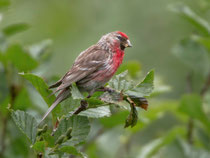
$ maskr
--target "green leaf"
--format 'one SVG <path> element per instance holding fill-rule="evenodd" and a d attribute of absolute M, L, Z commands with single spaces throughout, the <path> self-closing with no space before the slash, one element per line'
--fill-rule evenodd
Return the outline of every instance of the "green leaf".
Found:
<path fill-rule="evenodd" d="M 116 104 L 121 101 L 123 100 L 123 96 L 121 95 L 122 94 L 115 91 L 114 91 L 110 93 L 108 92 L 106 92 L 100 96 L 100 99 L 105 102 L 108 103 L 115 103 L 113 104 L 117 103 Z"/>
<path fill-rule="evenodd" d="M 103 105 L 105 103 L 97 98 L 93 97 L 90 98 L 87 98 L 86 100 L 88 103 L 88 108 L 95 108 Z"/>
<path fill-rule="evenodd" d="M 43 137 L 46 142 L 47 146 L 50 147 L 54 147 L 55 142 L 54 139 L 54 138 L 48 130 L 46 133 L 42 134 Z"/>
<path fill-rule="evenodd" d="M 207 74 L 210 66 L 207 52 L 206 51 L 201 45 L 194 41 L 189 39 L 184 39 L 186 40 L 183 40 L 177 45 L 172 49 L 172 53 L 178 58 L 186 65 L 191 69 L 196 72 L 200 74 L 205 75 Z"/>
<path fill-rule="evenodd" d="M 0 63 L 1 61 L 3 65 L 6 66 L 7 60 L 5 54 L 0 51 Z"/>
<path fill-rule="evenodd" d="M 12 110 L 11 113 L 12 118 L 15 123 L 17 126 L 26 137 L 30 140 L 32 144 L 34 144 L 36 139 L 37 126 L 38 124 L 35 118 L 31 115 L 25 112 L 19 110 L 15 111 Z"/>
<path fill-rule="evenodd" d="M 71 98 L 73 97 L 71 96 L 65 100 L 61 103 L 61 112 L 63 115 L 67 115 L 71 112 L 75 111 L 80 105 L 81 100 Z"/>
<path fill-rule="evenodd" d="M 3 28 L 2 32 L 3 32 L 5 36 L 11 36 L 20 32 L 27 30 L 29 27 L 29 25 L 24 23 L 20 23 L 16 24 L 10 25 L 4 28 Z"/>
<path fill-rule="evenodd" d="M 208 121 L 207 121 L 208 119 L 205 114 L 202 106 L 202 100 L 200 96 L 196 94 L 186 94 L 182 97 L 180 105 L 179 110 L 184 113 L 195 119 L 197 119 L 206 124 L 209 125 Z"/>
<path fill-rule="evenodd" d="M 69 118 L 65 118 L 61 120 L 57 129 L 54 136 L 56 141 L 61 135 L 65 135 L 66 131 L 71 127 L 72 127 L 72 131 L 71 134 L 72 138 L 66 142 L 61 145 L 66 146 L 73 146 L 81 143 L 84 142 L 88 135 L 90 130 L 90 126 L 89 121 L 87 117 L 74 115 Z"/>
<path fill-rule="evenodd" d="M 26 79 L 31 82 L 31 83 L 36 89 L 45 101 L 47 103 L 48 107 L 50 107 L 54 101 L 55 99 L 55 95 L 50 96 L 51 93 L 52 95 L 52 91 L 48 89 L 48 86 L 47 85 L 42 78 L 33 74 L 27 73 L 23 74 L 19 74 L 22 76 Z M 52 112 L 54 120 L 57 116 L 59 116 L 60 112 L 60 106 L 57 106 Z"/>
<path fill-rule="evenodd" d="M 0 103 L 0 111 L 1 115 L 5 117 L 5 115 L 6 117 L 9 111 L 8 109 L 11 99 L 11 98 L 12 97 L 8 96 L 3 100 L 4 101 Z"/>
<path fill-rule="evenodd" d="M 209 54 L 210 56 L 210 38 L 208 37 L 204 37 L 195 35 L 191 37 L 193 38 L 192 39 L 205 47 L 208 51 L 207 51 Z"/>
<path fill-rule="evenodd" d="M 15 45 L 11 45 L 8 49 L 6 53 L 6 57 L 8 61 L 9 60 L 19 71 L 22 71 L 26 72 L 30 71 L 34 69 L 38 66 L 38 62 L 29 55 L 31 54 L 29 54 L 23 50 L 23 49 L 20 45 L 16 44 Z"/>
<path fill-rule="evenodd" d="M 0 9 L 5 8 L 3 7 L 8 7 L 10 5 L 10 1 L 8 0 L 0 0 Z"/>
<path fill-rule="evenodd" d="M 72 83 L 71 92 L 73 99 L 84 99 L 84 97 L 80 92 L 75 83 L 73 85 Z"/>
<path fill-rule="evenodd" d="M 149 96 L 152 92 L 154 88 L 154 83 L 153 85 L 154 79 L 154 70 L 151 70 L 147 75 L 144 80 L 135 87 L 132 89 L 125 92 L 128 96 L 132 96 L 139 97 Z"/>
<path fill-rule="evenodd" d="M 35 58 L 40 60 L 45 59 L 43 60 L 48 59 L 49 55 L 50 57 L 49 51 L 48 51 L 52 43 L 52 40 L 48 39 L 43 41 L 42 41 L 36 44 L 29 46 L 29 48 L 28 48 L 31 55 Z"/>
<path fill-rule="evenodd" d="M 121 73 L 127 70 L 128 70 L 128 74 L 133 78 L 137 78 L 139 71 L 140 73 L 141 67 L 141 63 L 140 65 L 139 61 L 135 61 L 135 60 L 133 61 L 129 61 L 125 63 L 122 64 L 118 69 L 117 74 Z"/>
<path fill-rule="evenodd" d="M 110 80 L 108 84 L 109 86 L 110 87 L 117 91 L 118 92 L 125 91 L 132 88 L 133 86 L 133 82 L 131 81 L 127 82 L 129 81 L 125 80 L 125 78 L 128 73 L 128 71 L 125 71 L 123 72 L 118 75 L 117 75 Z"/>
<path fill-rule="evenodd" d="M 170 6 L 170 9 L 176 13 L 177 13 L 187 20 L 193 25 L 202 33 L 207 36 L 210 35 L 210 27 L 209 23 L 205 20 L 203 19 L 199 16 L 187 6 L 186 6 L 182 4 L 178 4 Z"/>
<path fill-rule="evenodd" d="M 81 116 L 86 116 L 90 118 L 94 118 L 109 117 L 111 114 L 110 107 L 108 106 L 102 106 L 95 108 L 91 108 L 81 112 L 81 113 L 78 114 Z"/>
<path fill-rule="evenodd" d="M 26 89 L 27 88 L 22 88 L 21 91 L 20 91 L 15 99 L 13 107 L 14 110 L 20 109 L 18 110 L 26 110 L 27 108 L 32 106 L 33 104 L 30 99 L 29 95 Z"/>
<path fill-rule="evenodd" d="M 36 152 L 40 152 L 44 153 L 45 151 L 45 141 L 40 141 L 36 142 L 33 146 L 33 148 Z"/>
<path fill-rule="evenodd" d="M 124 128 L 126 128 L 130 126 L 133 127 L 137 124 L 138 118 L 138 114 L 136 108 L 132 105 L 131 104 L 131 109 L 130 113 L 125 122 L 125 124 Z"/>
<path fill-rule="evenodd" d="M 85 158 L 86 156 L 75 148 L 74 146 L 64 146 L 60 148 L 59 151 L 73 155 L 78 156 Z"/>

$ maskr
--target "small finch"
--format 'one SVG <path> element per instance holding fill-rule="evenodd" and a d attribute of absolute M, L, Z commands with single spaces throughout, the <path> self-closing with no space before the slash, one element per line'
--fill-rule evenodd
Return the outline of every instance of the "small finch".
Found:
<path fill-rule="evenodd" d="M 88 92 L 89 97 L 98 89 L 104 86 L 111 78 L 115 73 L 122 62 L 123 61 L 124 53 L 125 48 L 132 46 L 127 35 L 124 33 L 119 31 L 115 31 L 107 34 L 101 37 L 97 44 L 93 45 L 84 51 L 80 53 L 80 54 L 76 59 L 73 65 L 69 71 L 59 80 L 48 88 L 57 88 L 53 93 L 59 92 L 54 102 L 45 114 L 41 121 L 42 122 L 55 107 L 61 102 L 70 96 L 70 88 L 72 83 L 76 83 L 76 84 L 80 91 Z"/>

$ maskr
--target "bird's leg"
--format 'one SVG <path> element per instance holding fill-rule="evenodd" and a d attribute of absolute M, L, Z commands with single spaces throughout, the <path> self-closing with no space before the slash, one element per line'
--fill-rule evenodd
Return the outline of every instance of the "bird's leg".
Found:
<path fill-rule="evenodd" d="M 84 99 L 82 100 L 81 100 L 79 108 L 72 114 L 78 114 L 83 111 L 87 109 L 88 106 L 88 102 Z M 90 98 L 92 96 L 95 91 L 94 88 L 93 90 L 89 92 L 88 96 L 85 98 Z"/>
<path fill-rule="evenodd" d="M 97 91 L 106 92 L 110 93 L 114 92 L 114 90 L 110 88 L 106 87 L 101 87 L 96 90 Z"/>

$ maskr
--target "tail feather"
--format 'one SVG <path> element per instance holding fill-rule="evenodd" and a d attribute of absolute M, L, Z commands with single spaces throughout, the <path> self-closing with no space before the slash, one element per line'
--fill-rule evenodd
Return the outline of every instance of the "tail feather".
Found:
<path fill-rule="evenodd" d="M 70 90 L 69 89 L 65 89 L 61 91 L 56 98 L 56 100 L 54 102 L 47 111 L 44 115 L 39 124 L 40 125 L 50 113 L 57 105 L 68 97 L 70 93 Z"/>
<path fill-rule="evenodd" d="M 62 80 L 60 80 L 58 81 L 52 85 L 48 87 L 50 88 L 49 89 L 55 88 L 61 85 L 62 84 Z"/>

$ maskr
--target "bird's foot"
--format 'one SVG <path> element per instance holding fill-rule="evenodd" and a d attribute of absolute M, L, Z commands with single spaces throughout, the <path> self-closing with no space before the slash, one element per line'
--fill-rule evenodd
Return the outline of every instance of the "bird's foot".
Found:
<path fill-rule="evenodd" d="M 72 114 L 78 114 L 83 111 L 87 109 L 88 105 L 88 102 L 85 100 L 81 100 L 80 105 L 80 107 Z"/>
<path fill-rule="evenodd" d="M 110 88 L 106 87 L 99 87 L 101 88 L 97 89 L 97 91 L 105 92 L 112 93 L 114 92 L 114 90 Z"/>

